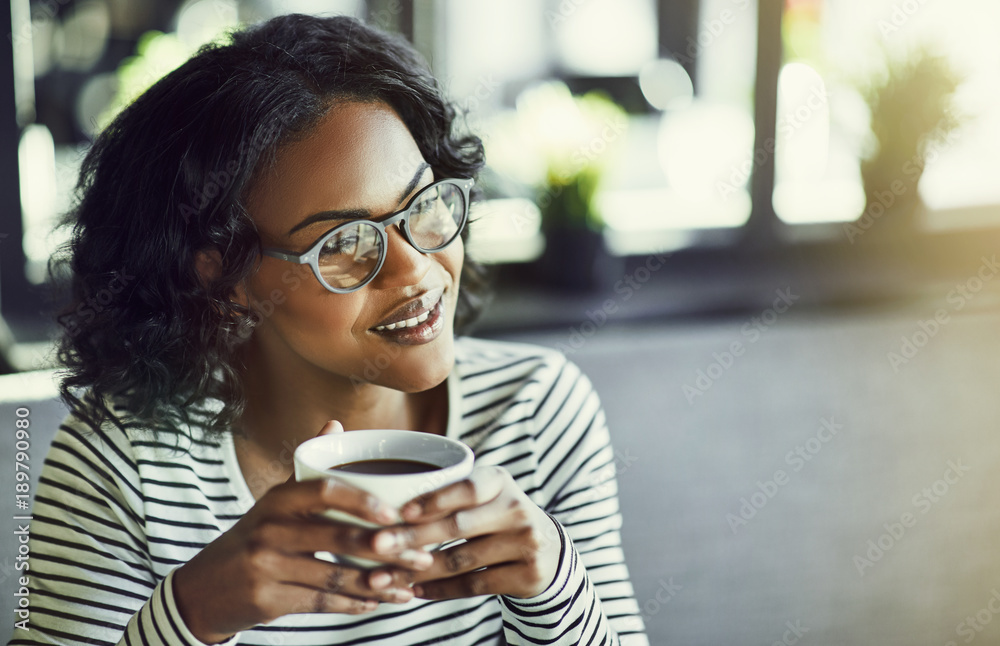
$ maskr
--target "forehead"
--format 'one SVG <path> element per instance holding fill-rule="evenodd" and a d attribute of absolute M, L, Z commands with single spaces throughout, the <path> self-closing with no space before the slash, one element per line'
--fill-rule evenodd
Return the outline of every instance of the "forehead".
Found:
<path fill-rule="evenodd" d="M 283 237 L 296 224 L 311 214 L 329 210 L 367 209 L 374 215 L 391 212 L 398 207 L 398 198 L 424 160 L 409 130 L 393 109 L 383 102 L 351 102 L 337 103 L 305 137 L 284 146 L 278 151 L 274 167 L 264 172 L 249 192 L 248 208 L 261 233 L 269 237 Z M 311 226 L 303 231 L 315 231 Z"/>

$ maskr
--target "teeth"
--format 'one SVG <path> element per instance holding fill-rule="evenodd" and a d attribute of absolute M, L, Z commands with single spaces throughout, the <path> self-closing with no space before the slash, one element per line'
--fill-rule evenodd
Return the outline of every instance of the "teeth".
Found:
<path fill-rule="evenodd" d="M 430 311 L 427 311 L 419 316 L 411 318 L 398 322 L 376 327 L 375 330 L 380 331 L 397 329 L 402 328 L 414 327 L 427 320 L 430 315 Z"/>

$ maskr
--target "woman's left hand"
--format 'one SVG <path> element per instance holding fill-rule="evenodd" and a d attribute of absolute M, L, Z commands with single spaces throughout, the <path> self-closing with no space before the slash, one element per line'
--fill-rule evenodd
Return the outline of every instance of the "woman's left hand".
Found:
<path fill-rule="evenodd" d="M 558 532 L 549 516 L 531 501 L 503 467 L 478 467 L 469 478 L 416 498 L 401 507 L 401 516 L 406 524 L 384 529 L 376 534 L 373 544 L 376 553 L 391 555 L 401 551 L 458 539 L 466 539 L 465 543 L 433 553 L 435 562 L 430 568 L 413 575 L 414 595 L 426 599 L 446 599 L 498 594 L 521 598 L 535 597 L 549 587 L 555 577 L 561 546 Z"/>

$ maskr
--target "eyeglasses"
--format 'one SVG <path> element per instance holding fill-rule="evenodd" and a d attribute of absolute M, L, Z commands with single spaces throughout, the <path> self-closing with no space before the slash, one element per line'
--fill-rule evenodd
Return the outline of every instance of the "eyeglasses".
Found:
<path fill-rule="evenodd" d="M 404 208 L 380 221 L 366 220 L 354 220 L 335 227 L 320 238 L 302 255 L 274 248 L 263 249 L 264 255 L 299 264 L 308 264 L 319 281 L 328 290 L 335 293 L 347 293 L 360 289 L 373 280 L 385 261 L 388 243 L 387 228 L 401 222 L 400 230 L 409 243 L 421 253 L 434 253 L 442 250 L 457 238 L 466 224 L 469 208 L 469 193 L 474 183 L 473 179 L 449 178 L 432 183 L 414 196 Z"/>

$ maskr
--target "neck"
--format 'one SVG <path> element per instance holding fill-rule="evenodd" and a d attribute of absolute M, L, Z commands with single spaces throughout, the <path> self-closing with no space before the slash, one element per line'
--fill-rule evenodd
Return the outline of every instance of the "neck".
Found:
<path fill-rule="evenodd" d="M 444 433 L 447 419 L 447 390 L 446 383 L 423 393 L 408 393 L 373 384 L 353 382 L 310 365 L 266 365 L 250 344 L 244 356 L 243 380 L 247 404 L 236 433 L 244 450 L 270 460 L 279 458 L 291 474 L 291 459 L 285 460 L 301 442 L 316 436 L 328 420 L 339 420 L 347 431 L 370 428 L 387 428 Z"/>

